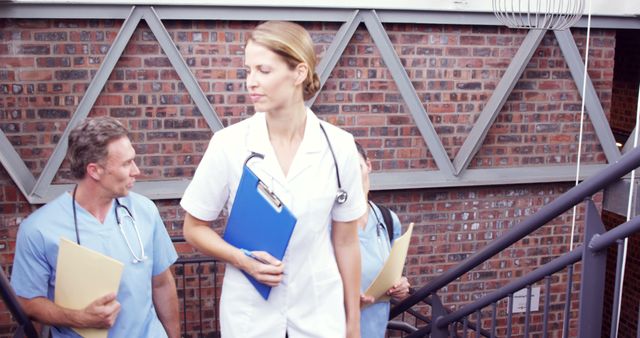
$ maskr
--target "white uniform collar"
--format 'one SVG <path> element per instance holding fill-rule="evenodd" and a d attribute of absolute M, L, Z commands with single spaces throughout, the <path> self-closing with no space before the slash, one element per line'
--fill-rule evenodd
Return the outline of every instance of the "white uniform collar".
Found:
<path fill-rule="evenodd" d="M 287 180 L 291 180 L 307 167 L 315 163 L 309 156 L 319 152 L 326 148 L 326 141 L 323 136 L 319 125 L 320 121 L 310 109 L 306 107 L 306 119 L 304 135 L 288 174 Z M 268 132 L 265 113 L 258 112 L 252 118 L 251 123 L 248 129 L 247 142 L 247 149 L 251 152 L 259 153 L 265 155 L 264 164 L 264 169 L 275 177 L 286 181 L 280 168 L 269 140 Z"/>

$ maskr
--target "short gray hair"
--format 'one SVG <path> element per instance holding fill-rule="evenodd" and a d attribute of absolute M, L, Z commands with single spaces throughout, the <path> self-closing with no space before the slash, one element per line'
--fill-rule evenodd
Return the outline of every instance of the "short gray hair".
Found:
<path fill-rule="evenodd" d="M 128 137 L 128 130 L 117 120 L 108 116 L 106 117 L 88 118 L 83 121 L 70 132 L 67 155 L 69 160 L 71 173 L 74 178 L 81 179 L 85 177 L 87 165 L 91 163 L 99 163 L 107 158 L 108 152 L 108 146 L 111 142 L 124 137 Z"/>

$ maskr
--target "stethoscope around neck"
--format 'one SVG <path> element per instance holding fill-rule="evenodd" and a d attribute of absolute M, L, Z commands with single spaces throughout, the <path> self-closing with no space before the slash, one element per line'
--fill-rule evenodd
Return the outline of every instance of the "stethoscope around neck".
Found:
<path fill-rule="evenodd" d="M 128 207 L 120 203 L 116 197 L 115 200 L 116 205 L 114 211 L 115 216 L 118 228 L 133 258 L 132 263 L 136 264 L 144 261 L 148 259 L 144 252 L 144 248 L 140 233 L 133 217 Z M 134 228 L 139 246 L 140 246 L 141 254 L 137 255 L 133 249 L 124 230 L 123 223 L 128 217 L 133 228 Z M 76 239 L 78 245 L 81 245 L 78 227 L 76 207 L 76 198 L 77 184 L 74 188 L 72 196 L 72 206 Z M 121 216 L 118 211 L 120 209 L 124 209 L 125 214 Z"/>
<path fill-rule="evenodd" d="M 339 171 L 338 165 L 334 150 L 333 151 L 332 145 L 324 128 L 322 124 L 323 123 L 319 123 L 320 128 L 327 142 L 333 160 L 336 173 L 337 185 L 338 187 L 335 198 L 335 202 L 338 204 L 343 204 L 348 200 L 348 195 L 346 191 L 342 188 Z M 245 167 L 251 158 L 255 158 L 264 159 L 264 155 L 256 152 L 252 152 L 247 158 L 244 163 Z"/>
<path fill-rule="evenodd" d="M 381 256 L 382 256 L 382 251 L 383 242 L 388 243 L 384 246 L 389 250 L 391 249 L 390 239 L 386 238 L 387 231 L 386 226 L 390 226 L 384 224 L 379 217 L 371 201 L 367 201 L 371 210 L 375 217 L 376 221 L 376 235 Z M 386 241 L 382 241 L 382 236 L 385 236 Z"/>
<path fill-rule="evenodd" d="M 322 132 L 327 142 L 333 160 L 336 173 L 337 183 L 338 189 L 336 193 L 335 202 L 339 204 L 343 204 L 348 200 L 348 195 L 346 191 L 342 188 L 339 171 L 338 164 L 336 158 L 335 153 L 332 147 L 332 145 L 324 128 L 321 122 L 319 124 Z"/>

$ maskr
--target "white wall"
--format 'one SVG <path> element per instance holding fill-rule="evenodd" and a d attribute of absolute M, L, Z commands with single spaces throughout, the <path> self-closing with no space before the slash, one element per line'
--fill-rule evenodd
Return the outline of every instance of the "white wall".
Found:
<path fill-rule="evenodd" d="M 383 9 L 418 10 L 454 11 L 485 12 L 492 12 L 491 0 L 365 0 L 351 0 L 347 1 L 341 0 L 184 0 L 180 1 L 172 0 L 141 0 L 137 1 L 125 0 L 81 0 L 0 0 L 0 2 L 25 3 L 37 3 L 98 4 L 141 4 L 176 5 L 202 5 L 231 6 L 303 7 L 324 8 L 360 8 Z M 592 15 L 619 16 L 640 16 L 640 0 L 585 0 L 585 15 L 588 11 L 590 1 Z M 534 2 L 538 0 L 506 0 L 510 3 L 520 1 L 525 4 L 529 1 Z M 578 0 L 564 0 L 565 2 Z M 539 0 L 544 2 L 548 0 Z"/>

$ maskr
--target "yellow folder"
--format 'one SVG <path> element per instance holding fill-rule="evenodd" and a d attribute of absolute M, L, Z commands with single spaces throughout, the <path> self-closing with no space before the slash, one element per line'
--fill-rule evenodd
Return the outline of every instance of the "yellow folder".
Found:
<path fill-rule="evenodd" d="M 376 302 L 389 300 L 391 298 L 386 295 L 386 291 L 390 289 L 394 284 L 400 280 L 405 263 L 414 223 L 410 223 L 406 232 L 401 236 L 394 240 L 389 256 L 384 265 L 374 280 L 365 292 L 365 295 L 372 296 L 374 297 Z"/>
<path fill-rule="evenodd" d="M 82 309 L 98 298 L 112 292 L 117 293 L 124 265 L 120 262 L 112 258 L 63 238 L 61 238 L 59 245 L 55 289 L 54 302 L 63 307 L 71 309 Z M 107 338 L 108 329 L 97 329 L 73 328 L 77 333 L 86 338 Z"/>

